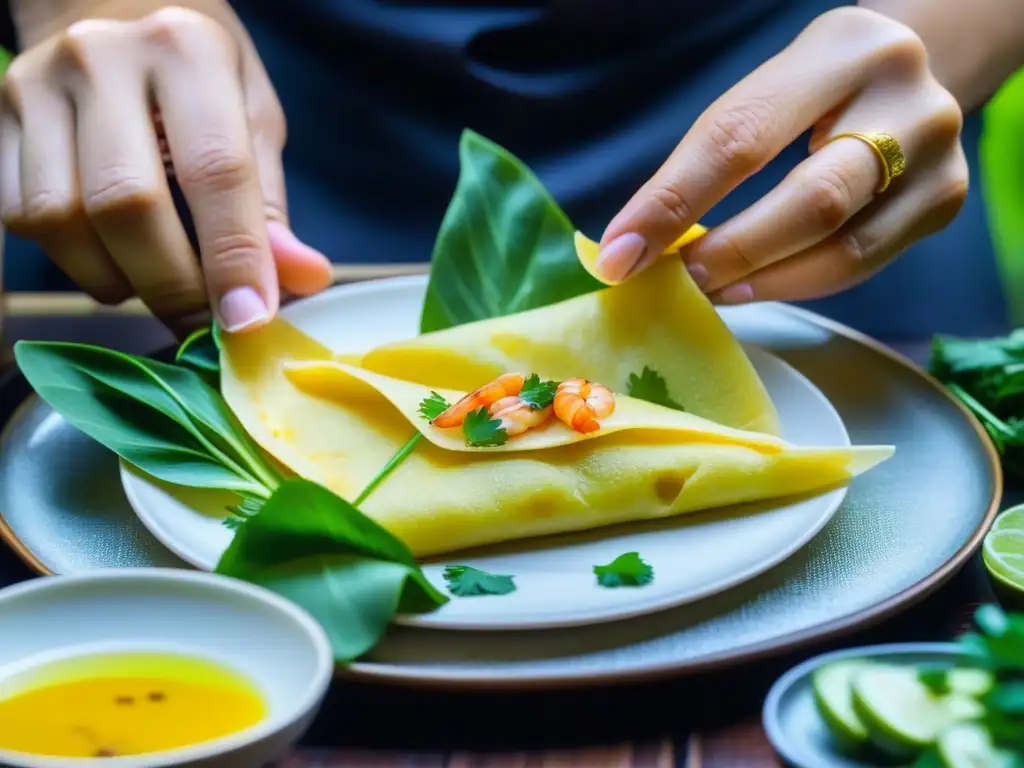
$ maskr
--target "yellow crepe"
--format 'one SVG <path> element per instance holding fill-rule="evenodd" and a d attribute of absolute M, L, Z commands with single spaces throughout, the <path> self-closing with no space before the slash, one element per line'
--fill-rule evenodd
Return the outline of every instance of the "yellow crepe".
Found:
<path fill-rule="evenodd" d="M 587 530 L 616 523 L 664 517 L 731 504 L 817 492 L 837 486 L 892 455 L 890 447 L 812 448 L 790 446 L 774 436 L 720 426 L 703 418 L 620 396 L 614 413 L 596 434 L 580 435 L 556 425 L 509 439 L 503 447 L 468 449 L 455 430 L 437 430 L 418 414 L 418 403 L 434 389 L 453 401 L 465 392 L 381 375 L 332 358 L 330 351 L 279 318 L 257 332 L 224 336 L 221 380 L 224 397 L 256 441 L 296 473 L 321 483 L 352 500 L 418 430 L 425 438 L 361 505 L 362 510 L 403 540 L 417 556 L 424 557 L 480 545 L 563 532 Z"/>
<path fill-rule="evenodd" d="M 506 372 L 536 373 L 545 379 L 560 380 L 578 376 L 605 384 L 616 392 L 626 392 L 629 376 L 651 366 L 668 382 L 670 396 L 692 414 L 738 429 L 780 434 L 777 413 L 752 364 L 707 297 L 696 287 L 679 258 L 664 258 L 626 283 L 544 307 L 425 334 L 409 341 L 383 346 L 367 353 L 359 363 L 364 369 L 430 386 L 470 391 Z"/>

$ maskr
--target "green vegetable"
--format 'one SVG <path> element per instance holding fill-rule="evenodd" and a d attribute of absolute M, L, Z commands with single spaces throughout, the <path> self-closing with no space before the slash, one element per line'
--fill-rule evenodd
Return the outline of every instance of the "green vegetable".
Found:
<path fill-rule="evenodd" d="M 684 407 L 670 397 L 666 381 L 659 373 L 645 365 L 640 375 L 634 373 L 630 374 L 627 383 L 627 395 L 634 398 L 641 399 L 676 410 L 685 411 Z"/>
<path fill-rule="evenodd" d="M 500 419 L 490 419 L 486 408 L 481 408 L 469 413 L 463 423 L 463 432 L 468 446 L 477 447 L 491 447 L 503 445 L 509 439 Z"/>
<path fill-rule="evenodd" d="M 220 359 L 220 330 L 215 322 L 211 326 L 198 329 L 185 338 L 176 353 L 175 362 L 192 369 L 202 376 L 212 387 L 219 388 Z"/>
<path fill-rule="evenodd" d="M 395 613 L 424 613 L 446 603 L 449 599 L 429 584 L 406 545 L 350 504 L 316 483 L 298 477 L 284 481 L 256 515 L 240 526 L 232 542 L 219 561 L 215 571 L 267 587 L 307 609 L 327 630 L 338 662 L 348 662 L 361 656 L 377 644 Z"/>
<path fill-rule="evenodd" d="M 530 374 L 525 380 L 523 388 L 518 397 L 530 406 L 532 410 L 541 410 L 552 404 L 558 387 L 558 382 L 552 381 L 541 381 L 537 374 Z"/>
<path fill-rule="evenodd" d="M 600 586 L 611 588 L 627 586 L 642 587 L 652 582 L 654 578 L 653 568 L 641 558 L 637 552 L 630 552 L 620 555 L 608 564 L 594 566 L 593 571 Z"/>
<path fill-rule="evenodd" d="M 812 677 L 812 689 L 816 708 L 841 746 L 846 751 L 853 751 L 867 744 L 869 735 L 867 727 L 853 707 L 852 680 L 854 676 L 868 667 L 870 662 L 859 660 L 839 661 L 824 665 L 815 671 Z"/>
<path fill-rule="evenodd" d="M 443 576 L 452 594 L 461 597 L 487 595 L 502 595 L 511 593 L 516 589 L 512 575 L 496 575 L 464 565 L 452 565 L 445 568 Z"/>
<path fill-rule="evenodd" d="M 22 372 L 41 398 L 54 408 L 65 420 L 149 475 L 177 485 L 234 491 L 245 497 L 267 499 L 282 478 L 257 448 L 217 392 L 192 370 L 92 346 L 68 343 L 20 341 L 15 346 L 15 357 Z"/>
<path fill-rule="evenodd" d="M 358 507 L 387 476 L 414 451 L 418 443 L 424 437 L 418 430 L 394 455 L 368 484 L 352 503 Z M 433 392 L 418 405 L 418 410 L 421 416 L 428 420 L 432 420 L 445 411 L 450 405 L 440 394 Z"/>
<path fill-rule="evenodd" d="M 421 320 L 421 332 L 435 331 L 460 324 L 544 306 L 603 288 L 580 264 L 573 244 L 574 226 L 529 168 L 506 150 L 470 130 L 463 131 L 460 143 L 460 176 L 433 248 L 430 277 Z"/>
<path fill-rule="evenodd" d="M 1019 329 L 1005 337 L 976 340 L 939 336 L 934 339 L 929 366 L 931 372 L 951 390 L 977 417 L 991 437 L 1002 459 L 1003 466 L 1009 474 L 1024 479 L 1024 329 Z"/>
<path fill-rule="evenodd" d="M 1020 758 L 995 746 L 992 741 L 991 734 L 982 726 L 972 723 L 961 723 L 947 729 L 938 738 L 936 752 L 941 768 L 1021 768 L 1022 763 Z"/>

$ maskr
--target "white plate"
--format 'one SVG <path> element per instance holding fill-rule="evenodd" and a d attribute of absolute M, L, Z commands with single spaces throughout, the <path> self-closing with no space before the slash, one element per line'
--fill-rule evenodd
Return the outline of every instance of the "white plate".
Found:
<path fill-rule="evenodd" d="M 516 575 L 517 590 L 507 596 L 454 599 L 433 614 L 397 617 L 397 623 L 442 629 L 540 629 L 613 621 L 659 611 L 710 596 L 751 579 L 784 560 L 810 541 L 832 517 L 847 493 L 845 488 L 795 503 L 723 510 L 662 521 L 510 544 L 446 558 L 424 566 L 425 575 L 444 592 L 443 567 L 447 564 L 465 564 L 491 572 Z M 337 352 L 357 352 L 417 335 L 426 278 L 417 276 L 335 287 L 321 295 L 286 307 L 284 318 Z M 144 525 L 170 550 L 199 569 L 212 570 L 233 534 L 222 525 L 226 495 L 162 484 L 122 464 L 122 481 L 128 500 Z M 851 444 L 840 416 L 820 391 L 792 367 L 759 348 L 745 347 L 779 412 L 785 439 L 796 444 L 842 446 Z M 644 589 L 607 589 L 597 586 L 590 568 L 629 551 L 638 551 L 655 568 L 656 580 Z"/>

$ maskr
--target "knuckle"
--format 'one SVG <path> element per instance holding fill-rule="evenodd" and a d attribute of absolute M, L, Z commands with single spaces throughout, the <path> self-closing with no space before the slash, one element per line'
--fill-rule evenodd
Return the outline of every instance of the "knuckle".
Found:
<path fill-rule="evenodd" d="M 140 289 L 146 303 L 154 313 L 166 319 L 175 318 L 193 313 L 204 308 L 207 300 L 205 292 L 199 282 L 191 280 L 188 275 L 173 276 L 168 275 L 160 277 L 150 277 Z"/>
<path fill-rule="evenodd" d="M 868 260 L 870 248 L 863 235 L 851 232 L 838 237 L 837 248 L 839 259 L 853 269 L 857 269 Z"/>
<path fill-rule="evenodd" d="M 915 74 L 926 71 L 928 67 L 928 54 L 923 40 L 910 28 L 898 25 L 886 41 L 879 46 L 877 56 L 878 63 L 888 71 L 901 74 Z"/>
<path fill-rule="evenodd" d="M 226 30 L 217 22 L 208 16 L 195 10 L 178 6 L 168 6 L 154 11 L 141 20 L 143 36 L 147 43 L 167 52 L 178 55 L 186 54 L 198 48 L 207 48 L 212 42 L 225 43 L 231 40 Z"/>
<path fill-rule="evenodd" d="M 822 231 L 831 232 L 842 226 L 850 215 L 854 202 L 850 184 L 844 172 L 836 167 L 819 169 L 806 185 L 807 207 L 815 223 Z"/>
<path fill-rule="evenodd" d="M 159 205 L 160 191 L 144 180 L 134 169 L 122 167 L 111 167 L 101 172 L 98 177 L 84 193 L 84 209 L 89 217 L 94 218 L 116 215 L 145 215 L 151 212 Z"/>
<path fill-rule="evenodd" d="M 224 140 L 209 141 L 206 146 L 192 154 L 176 171 L 179 178 L 184 185 L 203 188 L 218 192 L 235 190 L 252 182 L 255 178 L 256 169 L 254 161 L 250 154 L 230 146 Z"/>
<path fill-rule="evenodd" d="M 3 76 L 3 90 L 9 103 L 19 112 L 23 101 L 23 95 L 26 88 L 31 86 L 32 81 L 38 79 L 35 69 L 25 56 L 18 56 L 11 62 Z"/>
<path fill-rule="evenodd" d="M 679 192 L 669 186 L 657 186 L 650 192 L 655 203 L 676 223 L 684 225 L 691 220 L 693 211 L 692 207 Z"/>
<path fill-rule="evenodd" d="M 937 140 L 944 143 L 952 143 L 958 139 L 962 130 L 964 119 L 963 112 L 959 104 L 950 92 L 936 83 L 936 90 L 929 110 L 928 129 L 932 136 Z"/>
<path fill-rule="evenodd" d="M 112 38 L 118 26 L 117 22 L 93 19 L 84 19 L 76 22 L 68 27 L 56 42 L 54 50 L 54 61 L 63 72 L 79 75 L 90 75 L 95 71 L 97 56 L 103 51 L 115 44 Z"/>
<path fill-rule="evenodd" d="M 715 248 L 725 254 L 727 262 L 731 262 L 745 272 L 756 270 L 759 265 L 757 260 L 737 238 L 724 231 L 719 233 Z"/>
<path fill-rule="evenodd" d="M 25 225 L 35 228 L 62 228 L 79 219 L 81 208 L 80 201 L 70 195 L 50 190 L 37 190 L 25 195 L 20 213 Z"/>
<path fill-rule="evenodd" d="M 265 250 L 265 244 L 259 237 L 251 233 L 237 232 L 213 237 L 204 250 L 206 268 L 229 274 L 246 274 L 252 271 L 254 266 L 259 263 Z"/>
<path fill-rule="evenodd" d="M 115 306 L 122 303 L 134 295 L 134 291 L 127 281 L 109 281 L 82 287 L 87 293 L 99 303 L 106 306 Z"/>
<path fill-rule="evenodd" d="M 951 223 L 959 213 L 967 199 L 969 188 L 969 179 L 966 170 L 961 174 L 951 174 L 943 180 L 933 199 L 934 218 L 937 224 L 936 229 L 940 229 Z"/>
<path fill-rule="evenodd" d="M 746 175 L 756 172 L 767 160 L 765 146 L 777 119 L 774 107 L 763 99 L 754 99 L 732 107 L 714 118 L 708 136 L 711 152 L 717 161 Z"/>

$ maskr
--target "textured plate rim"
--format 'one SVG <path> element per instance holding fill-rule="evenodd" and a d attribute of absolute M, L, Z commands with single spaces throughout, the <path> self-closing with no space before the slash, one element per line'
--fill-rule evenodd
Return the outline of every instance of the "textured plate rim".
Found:
<path fill-rule="evenodd" d="M 651 664 L 631 670 L 614 670 L 598 674 L 575 672 L 546 673 L 524 677 L 511 675 L 440 673 L 394 669 L 385 664 L 359 662 L 338 669 L 337 676 L 344 679 L 438 690 L 548 690 L 634 684 L 717 671 L 732 666 L 760 661 L 814 644 L 828 642 L 850 631 L 867 629 L 921 601 L 948 581 L 979 548 L 1001 505 L 1004 483 L 999 457 L 987 433 L 969 410 L 937 380 L 906 357 L 867 335 L 806 309 L 773 302 L 778 310 L 855 342 L 894 362 L 925 383 L 952 404 L 972 428 L 988 458 L 992 477 L 993 493 L 978 528 L 951 557 L 929 575 L 889 598 L 840 618 L 766 641 L 695 659 Z M 0 509 L 0 539 L 29 567 L 41 575 L 52 575 L 51 571 L 16 537 Z M 8 425 L 39 396 L 32 393 L 12 411 Z M 1 441 L 9 427 L 5 424 L 0 436 Z"/>
<path fill-rule="evenodd" d="M 775 753 L 788 763 L 799 768 L 806 768 L 807 764 L 799 760 L 800 756 L 790 749 L 788 739 L 782 735 L 784 730 L 779 723 L 778 715 L 781 700 L 792 688 L 795 683 L 806 677 L 814 670 L 828 663 L 854 658 L 876 658 L 933 654 L 959 658 L 964 656 L 963 650 L 956 643 L 942 642 L 909 642 L 861 646 L 828 652 L 808 659 L 787 671 L 773 683 L 765 699 L 761 712 L 761 722 L 767 738 Z"/>

